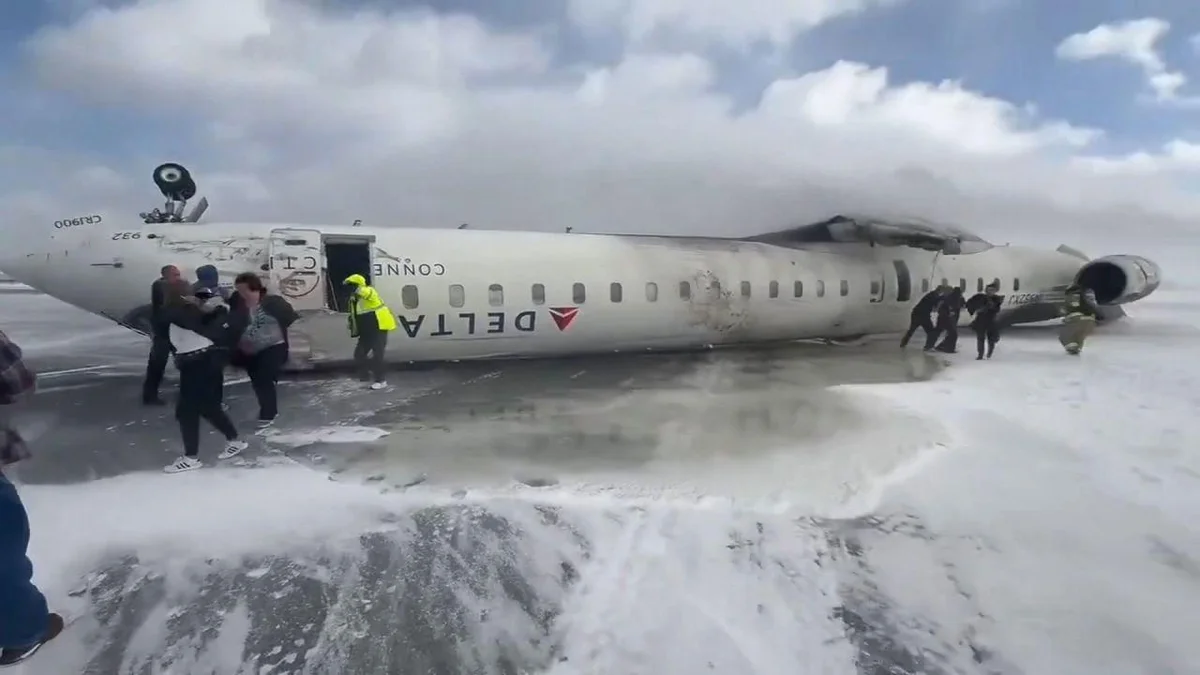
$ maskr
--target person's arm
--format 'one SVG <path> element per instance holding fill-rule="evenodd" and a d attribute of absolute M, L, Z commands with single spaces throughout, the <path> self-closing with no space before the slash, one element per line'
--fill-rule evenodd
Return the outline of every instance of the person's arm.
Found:
<path fill-rule="evenodd" d="M 273 317 L 285 330 L 299 319 L 299 315 L 288 301 L 281 296 L 269 295 L 263 299 L 263 308 L 266 313 Z"/>

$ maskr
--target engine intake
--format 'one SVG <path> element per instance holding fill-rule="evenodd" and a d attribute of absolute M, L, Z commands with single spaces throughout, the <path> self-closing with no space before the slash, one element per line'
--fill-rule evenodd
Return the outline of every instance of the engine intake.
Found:
<path fill-rule="evenodd" d="M 1158 265 L 1148 259 L 1131 255 L 1112 255 L 1089 261 L 1076 274 L 1076 283 L 1091 289 L 1095 294 L 1097 302 L 1102 305 L 1120 305 L 1141 299 L 1149 295 L 1157 289 L 1161 281 L 1161 271 Z"/>

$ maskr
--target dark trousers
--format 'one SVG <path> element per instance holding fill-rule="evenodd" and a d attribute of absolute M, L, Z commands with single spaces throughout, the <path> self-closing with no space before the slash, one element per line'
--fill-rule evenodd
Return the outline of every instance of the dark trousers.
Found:
<path fill-rule="evenodd" d="M 185 357 L 177 362 L 180 379 L 175 415 L 178 422 L 186 456 L 195 458 L 199 454 L 201 418 L 206 420 L 229 440 L 238 439 L 238 433 L 232 422 L 221 406 L 223 396 L 224 360 L 218 352 L 211 351 L 200 355 Z"/>
<path fill-rule="evenodd" d="M 978 325 L 973 327 L 976 334 L 977 346 L 977 353 L 979 358 L 990 358 L 993 354 L 996 345 L 1000 337 L 998 325 L 993 324 L 989 325 Z"/>
<path fill-rule="evenodd" d="M 27 513 L 14 485 L 0 471 L 0 544 L 5 565 L 3 578 L 0 582 L 0 648 L 20 648 L 35 644 L 44 637 L 49 623 L 49 611 L 45 597 L 32 582 L 33 567 L 27 556 L 30 532 Z"/>
<path fill-rule="evenodd" d="M 372 378 L 376 382 L 385 382 L 385 357 L 388 335 L 386 331 L 376 329 L 363 331 L 358 338 L 353 357 L 360 379 L 367 380 Z"/>
<path fill-rule="evenodd" d="M 925 314 L 913 316 L 908 329 L 902 338 L 900 346 L 905 348 L 913 336 L 918 329 L 923 329 L 926 337 L 924 349 L 932 349 L 936 341 L 939 332 L 935 327 L 928 313 Z"/>
<path fill-rule="evenodd" d="M 939 328 L 944 332 L 945 336 L 936 348 L 940 352 L 953 353 L 957 351 L 958 329 L 956 322 L 950 321 L 942 324 Z"/>
<path fill-rule="evenodd" d="M 156 335 L 152 339 L 152 344 L 148 358 L 143 387 L 142 397 L 144 402 L 157 400 L 167 364 L 171 354 L 169 337 Z"/>
<path fill-rule="evenodd" d="M 278 413 L 277 381 L 289 356 L 287 344 L 278 344 L 251 355 L 244 355 L 241 360 L 249 378 L 259 405 L 258 420 L 273 420 Z"/>

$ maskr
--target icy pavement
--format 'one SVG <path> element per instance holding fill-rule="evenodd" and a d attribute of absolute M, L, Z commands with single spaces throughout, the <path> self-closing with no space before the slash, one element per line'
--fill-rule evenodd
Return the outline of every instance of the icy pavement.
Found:
<path fill-rule="evenodd" d="M 283 425 L 253 468 L 223 468 L 174 477 L 140 471 L 168 447 L 147 437 L 173 438 L 168 419 L 146 418 L 142 432 L 107 432 L 135 446 L 111 453 L 128 467 L 105 471 L 106 446 L 95 429 L 73 459 L 88 471 L 43 468 L 73 461 L 53 422 L 42 440 L 59 439 L 21 475 L 36 483 L 110 476 L 73 485 L 26 484 L 37 578 L 56 605 L 84 618 L 25 668 L 30 675 L 313 673 L 820 674 L 1166 675 L 1200 670 L 1200 536 L 1194 348 L 1200 331 L 1200 306 L 1181 290 L 1166 289 L 1131 309 L 1131 322 L 1095 335 L 1082 358 L 1066 357 L 1046 329 L 1015 329 L 1005 336 L 993 361 L 977 363 L 964 354 L 932 381 L 885 385 L 865 376 L 838 384 L 798 357 L 758 369 L 719 357 L 702 365 L 635 377 L 596 367 L 598 383 L 569 371 L 520 371 L 541 390 L 481 371 L 425 371 L 380 406 L 347 384 L 290 382 L 288 395 L 313 417 Z M 49 394 L 42 415 L 100 386 L 94 383 Z M 80 407 L 95 423 L 123 407 Z M 429 480 L 405 490 L 396 485 L 418 472 Z"/>

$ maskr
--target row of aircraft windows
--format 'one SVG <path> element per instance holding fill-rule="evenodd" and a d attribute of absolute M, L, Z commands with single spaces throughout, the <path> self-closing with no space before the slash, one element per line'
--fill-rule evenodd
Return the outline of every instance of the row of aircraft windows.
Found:
<path fill-rule="evenodd" d="M 406 285 L 402 287 L 401 300 L 406 309 L 416 309 L 419 305 L 419 291 L 416 285 Z M 465 307 L 466 299 L 465 287 L 459 284 L 451 284 L 449 288 L 449 304 L 455 308 Z M 504 287 L 499 284 L 491 284 L 488 288 L 488 301 L 490 306 L 499 307 L 504 306 Z M 577 305 L 584 304 L 587 299 L 586 285 L 578 282 L 572 285 L 572 302 Z M 533 304 L 542 305 L 546 303 L 545 285 L 539 283 L 531 285 L 531 299 Z M 621 283 L 614 282 L 609 285 L 609 300 L 614 303 L 624 302 L 624 291 Z M 657 302 L 659 295 L 658 283 L 648 281 L 644 287 L 645 299 L 649 302 Z M 686 280 L 678 283 L 678 295 L 681 300 L 690 300 L 692 296 L 692 284 Z M 792 285 L 792 298 L 804 297 L 805 287 L 803 281 L 794 281 Z M 780 283 L 772 280 L 768 285 L 768 298 L 778 298 L 780 294 Z M 739 290 L 742 297 L 752 297 L 752 284 L 748 281 L 741 281 Z M 826 284 L 822 279 L 815 282 L 815 296 L 821 298 L 826 296 Z M 850 282 L 842 279 L 839 284 L 839 294 L 846 297 L 850 292 Z M 922 293 L 928 293 L 930 289 L 930 279 L 922 279 L 921 285 Z M 878 280 L 871 283 L 872 295 L 877 294 L 881 291 Z M 982 292 L 986 284 L 980 277 L 977 281 L 977 291 Z M 1013 279 L 1013 290 L 1017 292 L 1020 288 L 1019 279 Z M 717 293 L 721 291 L 720 283 L 714 281 L 711 286 Z M 966 279 L 959 279 L 961 288 L 966 289 Z M 947 284 L 949 280 L 942 278 L 942 283 Z"/>

